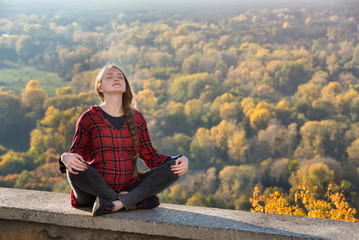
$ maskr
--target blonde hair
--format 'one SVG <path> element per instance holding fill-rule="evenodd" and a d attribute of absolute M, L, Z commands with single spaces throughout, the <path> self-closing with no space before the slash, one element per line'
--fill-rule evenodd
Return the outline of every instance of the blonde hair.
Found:
<path fill-rule="evenodd" d="M 104 102 L 104 94 L 98 90 L 101 85 L 103 76 L 106 70 L 111 68 L 115 68 L 121 71 L 122 75 L 123 74 L 126 85 L 126 90 L 123 94 L 122 104 L 125 114 L 127 123 L 129 127 L 133 143 L 133 147 L 135 152 L 135 157 L 131 160 L 134 171 L 133 176 L 135 177 L 139 176 L 143 174 L 139 169 L 137 164 L 137 160 L 139 157 L 139 139 L 136 132 L 136 128 L 135 124 L 134 115 L 135 101 L 133 92 L 131 87 L 125 75 L 121 69 L 115 65 L 111 64 L 107 64 L 106 66 L 101 69 L 96 78 L 95 89 L 98 95 L 102 102 Z"/>

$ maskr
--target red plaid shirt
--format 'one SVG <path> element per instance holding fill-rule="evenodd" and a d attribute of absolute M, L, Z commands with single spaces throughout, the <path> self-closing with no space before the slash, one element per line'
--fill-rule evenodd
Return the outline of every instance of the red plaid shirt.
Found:
<path fill-rule="evenodd" d="M 121 129 L 117 130 L 107 119 L 105 119 L 99 106 L 93 106 L 92 108 L 83 113 L 77 122 L 76 127 L 76 131 L 74 136 L 72 145 L 69 152 L 76 153 L 82 156 L 105 180 L 109 186 L 117 192 L 121 191 L 139 179 L 133 177 L 133 169 L 131 161 L 135 155 L 131 134 L 126 121 Z M 139 153 L 140 157 L 147 166 L 151 169 L 163 163 L 170 156 L 157 153 L 152 146 L 146 122 L 143 116 L 138 110 L 134 110 L 134 114 L 135 124 L 140 145 Z M 62 167 L 61 172 L 67 171 Z"/>

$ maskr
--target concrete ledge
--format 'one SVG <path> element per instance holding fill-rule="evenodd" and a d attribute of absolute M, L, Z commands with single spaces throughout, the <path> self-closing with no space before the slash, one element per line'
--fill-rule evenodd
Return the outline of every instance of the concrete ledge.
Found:
<path fill-rule="evenodd" d="M 239 211 L 168 204 L 163 204 L 158 208 L 151 210 L 140 210 L 115 213 L 97 217 L 91 217 L 91 208 L 77 209 L 71 207 L 69 194 L 25 190 L 5 188 L 0 188 L 0 235 L 0 239 L 21 239 L 21 237 L 16 238 L 11 237 L 14 232 L 19 231 L 28 236 L 27 239 L 50 239 L 60 237 L 68 239 L 79 239 L 75 236 L 80 236 L 84 239 L 168 239 L 254 239 L 359 239 L 359 223 L 355 223 L 325 219 L 287 216 L 283 215 L 254 213 Z"/>

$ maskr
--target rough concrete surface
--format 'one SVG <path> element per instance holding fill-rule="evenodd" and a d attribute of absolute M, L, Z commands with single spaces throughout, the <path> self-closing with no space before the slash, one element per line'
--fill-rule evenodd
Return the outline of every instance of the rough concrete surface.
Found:
<path fill-rule="evenodd" d="M 37 231 L 30 227 L 18 229 L 32 236 L 36 233 L 42 238 L 51 239 L 57 237 L 46 238 L 49 234 L 47 229 L 61 227 L 63 234 L 65 229 L 83 229 L 121 233 L 123 237 L 110 237 L 101 239 L 165 239 L 170 238 L 195 239 L 317 239 L 359 240 L 359 223 L 355 223 L 317 218 L 297 217 L 285 215 L 255 213 L 240 211 L 168 204 L 162 204 L 158 208 L 151 210 L 122 211 L 115 213 L 97 217 L 91 217 L 91 208 L 77 209 L 71 207 L 69 194 L 4 188 L 0 188 L 0 237 L 13 232 L 17 225 L 22 227 L 20 223 L 37 226 Z M 156 238 L 148 238 L 152 235 Z"/>

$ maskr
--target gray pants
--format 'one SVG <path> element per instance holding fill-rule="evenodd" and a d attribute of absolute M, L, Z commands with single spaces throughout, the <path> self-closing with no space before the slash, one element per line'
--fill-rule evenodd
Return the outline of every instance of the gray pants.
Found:
<path fill-rule="evenodd" d="M 147 172 L 141 176 L 140 180 L 132 184 L 123 191 L 128 191 L 128 194 L 120 195 L 107 185 L 107 184 L 101 175 L 93 168 L 89 165 L 85 171 L 78 171 L 79 174 L 74 174 L 67 172 L 67 178 L 73 190 L 76 202 L 83 206 L 92 206 L 97 196 L 102 198 L 121 201 L 127 211 L 132 208 L 132 206 L 142 200 L 157 194 L 165 189 L 173 183 L 178 180 L 179 176 L 173 173 L 171 166 L 175 164 L 175 161 L 169 161 Z"/>

